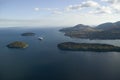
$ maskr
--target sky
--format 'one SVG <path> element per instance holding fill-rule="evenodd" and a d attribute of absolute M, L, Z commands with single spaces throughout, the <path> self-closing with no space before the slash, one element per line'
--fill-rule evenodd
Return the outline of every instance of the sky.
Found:
<path fill-rule="evenodd" d="M 36 27 L 34 26 L 41 27 L 48 27 L 73 26 L 79 24 L 92 25 L 96 25 L 107 22 L 113 22 L 120 21 L 120 0 L 0 0 L 0 27 L 24 27 L 22 26 L 31 27 Z"/>

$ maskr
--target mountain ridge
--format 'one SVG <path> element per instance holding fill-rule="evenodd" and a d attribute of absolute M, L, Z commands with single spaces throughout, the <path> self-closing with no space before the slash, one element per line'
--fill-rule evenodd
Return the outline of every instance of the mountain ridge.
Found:
<path fill-rule="evenodd" d="M 120 39 L 120 35 L 119 37 L 120 33 L 120 21 L 113 23 L 109 22 L 98 25 L 99 26 L 92 27 L 88 25 L 80 24 L 73 26 L 75 27 L 64 28 L 59 31 L 66 33 L 65 34 L 66 36 L 79 38 L 83 38 L 87 39 L 85 38 L 90 39 Z"/>

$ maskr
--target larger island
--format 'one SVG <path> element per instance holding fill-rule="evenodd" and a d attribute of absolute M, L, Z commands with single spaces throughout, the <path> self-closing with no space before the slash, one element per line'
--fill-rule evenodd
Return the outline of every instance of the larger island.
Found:
<path fill-rule="evenodd" d="M 74 37 L 72 38 L 76 37 L 74 38 L 90 39 L 120 39 L 120 21 L 113 23 L 110 22 L 101 24 L 97 26 L 93 27 L 87 25 L 79 24 L 73 27 L 64 28 L 59 31 L 66 33 L 65 34 L 65 36 Z"/>
<path fill-rule="evenodd" d="M 109 52 L 113 51 L 116 52 L 120 52 L 120 47 L 107 44 L 91 43 L 82 43 L 68 42 L 64 42 L 57 45 L 57 46 L 60 50 L 71 51 L 87 51 L 100 52 Z"/>

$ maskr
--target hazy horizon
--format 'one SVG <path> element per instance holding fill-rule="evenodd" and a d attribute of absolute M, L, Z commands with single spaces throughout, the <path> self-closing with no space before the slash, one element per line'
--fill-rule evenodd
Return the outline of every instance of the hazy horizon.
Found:
<path fill-rule="evenodd" d="M 26 26 L 30 27 L 37 26 L 42 27 L 44 26 L 49 27 L 53 26 L 54 27 L 60 27 L 60 26 L 64 27 L 69 26 L 73 26 L 78 24 L 93 25 L 98 25 L 102 23 L 109 22 L 115 22 L 120 21 L 119 16 L 120 18 L 120 0 L 73 0 L 52 0 L 52 2 L 51 2 L 48 0 L 10 0 L 0 0 L 0 27 L 17 27 Z"/>

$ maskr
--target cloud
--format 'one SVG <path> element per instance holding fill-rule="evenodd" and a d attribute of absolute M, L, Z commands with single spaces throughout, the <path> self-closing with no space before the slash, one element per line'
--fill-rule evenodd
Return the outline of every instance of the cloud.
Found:
<path fill-rule="evenodd" d="M 112 10 L 112 12 L 117 14 L 120 13 L 120 0 L 100 0 L 109 4 L 108 5 L 107 7 L 110 7 Z"/>
<path fill-rule="evenodd" d="M 54 11 L 51 13 L 56 14 L 62 14 L 64 12 L 58 11 Z"/>
<path fill-rule="evenodd" d="M 65 10 L 67 11 L 76 10 L 80 10 L 81 9 L 81 5 L 79 4 L 77 5 L 69 5 L 68 8 L 67 6 Z"/>
<path fill-rule="evenodd" d="M 41 8 L 36 8 L 38 7 L 34 8 L 35 11 L 39 11 L 40 9 Z"/>
<path fill-rule="evenodd" d="M 120 13 L 120 4 L 113 4 L 115 5 L 111 5 L 111 7 L 116 13 Z"/>
<path fill-rule="evenodd" d="M 49 12 L 53 14 L 62 14 L 63 12 L 58 8 L 34 8 L 35 11 L 41 11 L 39 10 Z"/>
<path fill-rule="evenodd" d="M 44 11 L 49 11 L 60 10 L 59 8 L 36 8 L 36 9 Z"/>
<path fill-rule="evenodd" d="M 63 12 L 58 8 L 41 8 L 41 10 L 46 11 L 48 11 L 52 13 L 53 14 L 62 14 Z"/>
<path fill-rule="evenodd" d="M 70 5 L 64 9 L 67 11 L 76 10 L 80 10 L 84 8 L 94 7 L 98 7 L 99 5 L 97 2 L 93 1 L 89 0 L 91 1 L 86 1 L 79 4 L 74 5 Z"/>
<path fill-rule="evenodd" d="M 120 3 L 120 0 L 102 0 L 100 1 L 106 2 L 112 4 Z"/>
<path fill-rule="evenodd" d="M 97 14 L 112 14 L 112 11 L 110 7 L 102 6 L 98 7 L 95 11 L 90 11 L 90 13 Z"/>
<path fill-rule="evenodd" d="M 82 2 L 81 7 L 98 7 L 99 5 L 97 2 L 93 1 L 85 1 L 87 2 Z"/>
<path fill-rule="evenodd" d="M 65 13 L 66 15 L 66 12 L 70 12 L 74 11 L 78 12 L 83 11 L 94 14 L 110 14 L 115 13 L 116 14 L 120 13 L 120 0 L 102 0 L 100 1 L 105 3 L 103 4 L 102 4 L 96 1 L 91 0 L 87 0 L 82 2 L 81 3 L 72 5 L 67 5 L 69 6 L 62 8 L 64 9 L 56 8 L 37 8 L 37 7 L 33 9 L 36 11 L 40 11 L 38 10 L 49 12 L 53 14 L 64 14 Z"/>

